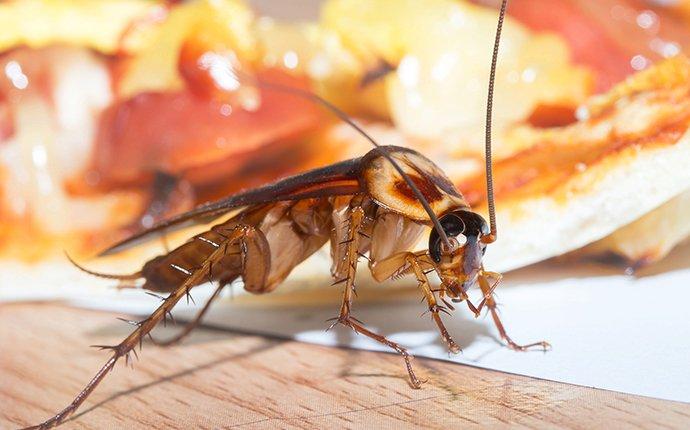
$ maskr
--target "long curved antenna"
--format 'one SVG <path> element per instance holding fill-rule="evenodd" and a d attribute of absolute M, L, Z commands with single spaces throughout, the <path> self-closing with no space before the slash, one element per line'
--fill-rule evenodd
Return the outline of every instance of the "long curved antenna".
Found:
<path fill-rule="evenodd" d="M 493 243 L 497 238 L 497 232 L 493 183 L 492 154 L 492 124 L 493 104 L 495 80 L 497 63 L 501 35 L 507 7 L 508 0 L 502 0 L 495 37 L 492 58 L 487 99 L 487 104 L 485 133 L 485 163 L 488 207 L 489 211 L 490 230 L 490 234 L 482 239 L 484 243 Z"/>
<path fill-rule="evenodd" d="M 381 149 L 381 146 L 367 133 L 346 113 L 328 101 L 314 93 L 302 89 L 274 83 L 262 81 L 247 76 L 236 70 L 232 71 L 249 79 L 257 86 L 268 89 L 292 94 L 305 99 L 310 100 L 323 106 L 333 113 L 340 119 L 354 129 L 374 146 Z M 422 205 L 429 216 L 440 238 L 449 249 L 453 248 L 435 213 L 421 192 L 416 185 L 411 179 L 402 169 L 396 161 L 390 156 L 386 150 L 381 150 L 382 155 L 390 162 L 405 181 Z"/>

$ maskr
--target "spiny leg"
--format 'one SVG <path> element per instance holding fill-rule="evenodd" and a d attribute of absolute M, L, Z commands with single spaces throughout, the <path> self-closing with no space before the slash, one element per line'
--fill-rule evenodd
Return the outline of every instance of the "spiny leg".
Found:
<path fill-rule="evenodd" d="M 350 327 L 358 333 L 366 336 L 395 350 L 399 354 L 403 357 L 412 387 L 417 389 L 421 387 L 423 381 L 420 381 L 416 375 L 412 366 L 411 359 L 413 358 L 405 348 L 381 335 L 375 333 L 366 328 L 363 323 L 354 319 L 354 317 L 348 316 L 345 320 L 341 320 L 340 322 Z"/>
<path fill-rule="evenodd" d="M 241 275 L 245 284 L 245 288 L 250 288 L 256 283 L 263 284 L 264 276 L 268 269 L 266 263 L 260 264 L 261 258 L 257 258 L 257 253 L 269 253 L 270 249 L 255 245 L 265 242 L 265 236 L 256 227 L 248 225 L 239 225 L 232 227 L 216 226 L 212 229 L 222 237 L 227 237 L 226 235 L 234 229 L 241 229 L 244 233 L 242 238 L 239 242 L 239 252 L 225 255 L 241 255 L 242 266 L 241 273 L 228 275 L 220 279 L 216 288 L 203 307 L 191 322 L 187 323 L 181 331 L 170 339 L 163 341 L 158 341 L 152 338 L 151 339 L 154 344 L 165 347 L 170 346 L 179 342 L 193 331 L 201 322 L 213 303 L 225 286 L 229 285 Z M 207 279 L 212 284 L 216 276 L 213 271 L 214 266 L 209 266 Z M 200 236 L 196 236 L 200 240 L 216 248 L 220 246 L 212 240 Z M 187 302 L 194 300 L 187 291 Z M 251 266 L 247 263 L 251 259 Z M 250 243 L 255 244 L 250 247 Z"/>
<path fill-rule="evenodd" d="M 544 351 L 549 350 L 551 346 L 548 342 L 544 341 L 537 342 L 525 345 L 520 345 L 514 342 L 508 335 L 499 317 L 497 310 L 497 305 L 493 296 L 492 286 L 490 286 L 486 276 L 479 276 L 478 282 L 484 296 L 485 302 L 492 316 L 493 320 L 501 338 L 505 341 L 510 348 L 517 351 L 525 351 L 534 347 L 541 347 Z"/>
<path fill-rule="evenodd" d="M 345 258 L 347 263 L 345 278 L 341 280 L 336 280 L 336 283 L 345 282 L 345 287 L 340 312 L 338 317 L 334 318 L 335 321 L 332 326 L 339 323 L 351 328 L 356 332 L 366 336 L 395 350 L 403 357 L 410 379 L 411 384 L 415 388 L 420 388 L 422 383 L 415 374 L 411 362 L 411 356 L 405 348 L 396 343 L 389 340 L 383 336 L 375 333 L 365 327 L 364 324 L 351 315 L 353 296 L 355 292 L 355 281 L 359 252 L 360 229 L 366 216 L 362 207 L 356 204 L 351 211 L 349 230 L 347 240 L 342 243 L 346 246 Z"/>
<path fill-rule="evenodd" d="M 341 267 L 340 262 L 344 263 L 343 270 L 337 269 L 333 276 L 341 279 L 336 279 L 332 285 L 344 284 L 343 298 L 339 316 L 330 320 L 334 321 L 333 326 L 350 316 L 353 298 L 356 293 L 355 288 L 355 279 L 359 254 L 360 229 L 366 217 L 364 210 L 359 203 L 361 202 L 361 198 L 355 196 L 350 203 L 352 206 L 348 220 L 348 226 L 347 237 L 341 242 L 337 244 L 333 257 L 337 263 L 337 267 Z M 341 257 L 340 251 L 341 247 L 346 247 Z M 335 240 L 339 236 L 335 235 L 331 240 Z"/>
<path fill-rule="evenodd" d="M 220 283 L 216 288 L 210 298 L 206 302 L 203 308 L 200 310 L 192 321 L 186 324 L 184 328 L 177 334 L 171 338 L 163 341 L 152 340 L 153 343 L 158 346 L 165 347 L 171 346 L 179 342 L 191 333 L 201 322 L 206 313 L 210 308 L 213 301 L 218 297 L 220 293 L 227 284 L 225 283 Z"/>
<path fill-rule="evenodd" d="M 495 290 L 501 282 L 503 278 L 502 274 L 496 272 L 486 271 L 482 269 L 480 276 L 484 278 L 487 283 L 486 279 L 489 278 L 494 279 L 494 283 L 488 289 L 482 289 L 483 294 L 483 298 L 479 305 L 476 309 L 475 317 L 479 317 L 480 314 L 488 299 L 493 297 L 493 294 Z"/>
<path fill-rule="evenodd" d="M 242 238 L 244 234 L 244 229 L 240 227 L 230 233 L 224 241 L 209 256 L 200 267 L 193 271 L 183 284 L 170 294 L 156 310 L 146 319 L 138 323 L 138 327 L 126 338 L 120 344 L 113 346 L 100 346 L 101 349 L 109 349 L 113 351 L 113 355 L 69 405 L 46 421 L 38 425 L 26 428 L 33 430 L 44 430 L 52 428 L 64 422 L 69 416 L 73 414 L 112 369 L 120 358 L 124 356 L 129 360 L 129 353 L 134 351 L 137 344 L 141 345 L 144 337 L 149 334 L 154 327 L 169 314 L 177 302 L 187 294 L 189 289 L 203 281 L 214 263 L 220 260 L 226 253 L 229 245 Z"/>
<path fill-rule="evenodd" d="M 48 420 L 36 426 L 30 427 L 27 429 L 38 429 L 42 430 L 52 428 L 64 422 L 86 399 L 104 378 L 114 367 L 116 363 L 120 358 L 129 354 L 143 338 L 153 329 L 156 324 L 168 314 L 180 298 L 186 293 L 184 288 L 180 288 L 167 297 L 161 305 L 146 319 L 137 324 L 140 326 L 135 330 L 123 341 L 119 344 L 114 346 L 96 346 L 102 349 L 109 349 L 113 350 L 113 355 L 69 405 Z"/>
<path fill-rule="evenodd" d="M 415 254 L 409 254 L 407 260 L 415 274 L 419 287 L 422 291 L 426 300 L 431 314 L 434 321 L 438 327 L 441 337 L 448 347 L 449 351 L 454 354 L 459 353 L 461 349 L 454 341 L 448 332 L 440 317 L 439 311 L 448 312 L 445 307 L 438 305 L 437 300 L 431 288 L 427 277 L 418 258 Z"/>

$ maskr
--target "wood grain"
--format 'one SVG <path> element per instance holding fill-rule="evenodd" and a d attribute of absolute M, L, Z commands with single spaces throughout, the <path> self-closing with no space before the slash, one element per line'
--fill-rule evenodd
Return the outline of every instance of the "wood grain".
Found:
<path fill-rule="evenodd" d="M 419 374 L 429 380 L 420 391 L 408 387 L 401 360 L 396 355 L 346 350 L 202 329 L 181 345 L 165 349 L 146 344 L 134 371 L 119 364 L 64 429 L 150 429 L 387 428 L 406 429 L 424 425 L 430 428 L 559 428 L 563 429 L 620 428 L 687 428 L 690 423 L 690 405 L 651 399 L 539 380 L 449 363 L 418 359 L 415 363 Z M 59 304 L 0 304 L 0 429 L 14 428 L 39 422 L 67 404 L 107 358 L 105 354 L 86 347 L 91 344 L 116 343 L 129 333 L 129 326 L 114 319 L 114 314 L 70 308 Z M 155 333 L 160 337 L 172 334 L 173 328 Z"/>

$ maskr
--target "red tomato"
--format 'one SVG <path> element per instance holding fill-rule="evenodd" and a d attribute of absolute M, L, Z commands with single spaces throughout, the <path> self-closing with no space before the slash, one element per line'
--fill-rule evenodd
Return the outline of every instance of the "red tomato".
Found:
<path fill-rule="evenodd" d="M 181 176 L 196 185 L 202 185 L 230 177 L 248 162 L 262 158 L 262 150 L 269 146 L 294 143 L 296 138 L 317 128 L 322 121 L 322 111 L 311 102 L 291 95 L 269 90 L 261 90 L 261 106 L 255 111 L 246 111 L 237 106 L 229 113 L 229 105 L 200 96 L 188 90 L 164 93 L 144 93 L 109 107 L 102 117 L 94 151 L 92 177 L 97 178 L 99 188 L 136 184 L 150 177 L 152 172 L 159 171 Z M 302 88 L 308 87 L 306 79 L 294 77 L 276 69 L 260 72 L 257 77 L 264 81 Z"/>
<path fill-rule="evenodd" d="M 593 69 L 597 75 L 597 91 L 604 91 L 630 74 L 682 48 L 690 46 L 690 33 L 684 20 L 669 9 L 653 6 L 653 2 L 642 0 L 510 0 L 508 13 L 532 29 L 556 32 L 565 38 L 572 49 L 574 60 Z"/>

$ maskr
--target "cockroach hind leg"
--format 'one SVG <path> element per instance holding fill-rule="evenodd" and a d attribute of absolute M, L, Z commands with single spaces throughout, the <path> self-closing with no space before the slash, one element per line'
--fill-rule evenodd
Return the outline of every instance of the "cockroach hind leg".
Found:
<path fill-rule="evenodd" d="M 163 340 L 164 341 L 155 340 L 149 336 L 149 337 L 154 345 L 162 347 L 168 347 L 173 346 L 179 343 L 191 333 L 195 328 L 199 326 L 205 315 L 210 308 L 212 303 L 219 295 L 225 286 L 229 285 L 229 283 L 219 283 L 210 298 L 206 302 L 201 310 L 200 310 L 192 321 L 186 324 L 184 328 L 178 333 L 169 339 Z"/>
<path fill-rule="evenodd" d="M 163 300 L 153 313 L 139 324 L 122 342 L 115 346 L 105 345 L 96 345 L 97 348 L 112 350 L 112 355 L 107 361 L 72 401 L 69 405 L 41 424 L 28 428 L 46 430 L 59 425 L 69 418 L 84 402 L 114 367 L 118 360 L 134 350 L 136 346 L 140 344 L 142 338 L 148 335 L 154 327 L 170 314 L 171 309 L 185 296 L 189 287 L 199 284 L 203 279 L 210 263 L 220 261 L 224 256 L 222 249 L 218 249 L 209 255 L 199 269 L 195 271 L 176 289 L 166 298 L 159 297 Z M 239 235 L 226 239 L 230 241 L 240 239 Z"/>

